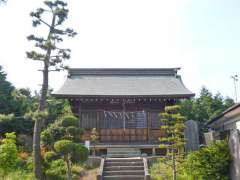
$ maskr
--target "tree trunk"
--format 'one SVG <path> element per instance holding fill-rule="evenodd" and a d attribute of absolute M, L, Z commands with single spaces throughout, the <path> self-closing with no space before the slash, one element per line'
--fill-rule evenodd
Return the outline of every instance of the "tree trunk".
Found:
<path fill-rule="evenodd" d="M 172 156 L 173 170 L 172 168 L 173 172 L 173 180 L 176 180 L 177 178 L 176 170 L 176 166 L 175 153 L 173 148 L 172 150 Z"/>
<path fill-rule="evenodd" d="M 42 160 L 41 157 L 40 138 L 42 125 L 44 120 L 40 119 L 36 119 L 35 122 L 34 128 L 33 143 L 33 157 L 34 173 L 36 178 L 40 180 L 44 179 L 43 178 L 43 175 L 41 163 Z M 40 101 L 38 111 L 41 112 L 45 110 L 46 108 L 46 101 L 48 89 L 48 61 L 46 62 L 45 60 L 44 64 L 43 77 L 43 82 L 42 86 L 41 93 Z"/>
<path fill-rule="evenodd" d="M 33 160 L 34 174 L 36 179 L 38 180 L 42 180 L 44 179 L 43 175 L 42 166 L 41 160 L 42 162 L 41 154 L 40 139 L 42 126 L 44 122 L 44 120 L 40 119 L 36 120 L 35 119 L 33 138 Z M 46 56 L 44 61 L 43 78 L 43 82 L 41 92 L 40 101 L 38 109 L 39 112 L 41 112 L 45 111 L 46 107 L 46 102 L 48 90 L 48 81 L 49 67 L 49 63 L 52 49 L 50 47 L 48 50 L 47 48 Z M 50 29 L 48 36 L 48 40 L 50 40 L 51 35 L 54 29 L 55 21 L 56 18 L 54 14 L 52 20 L 52 21 Z"/>
<path fill-rule="evenodd" d="M 69 155 L 66 156 L 67 170 L 67 180 L 72 180 L 71 168 L 71 164 L 70 157 Z"/>

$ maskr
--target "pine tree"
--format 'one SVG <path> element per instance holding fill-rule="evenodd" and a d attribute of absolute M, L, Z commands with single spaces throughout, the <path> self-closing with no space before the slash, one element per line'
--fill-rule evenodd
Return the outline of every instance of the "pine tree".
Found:
<path fill-rule="evenodd" d="M 27 57 L 33 60 L 39 61 L 43 63 L 43 67 L 42 71 L 43 75 L 43 81 L 41 91 L 40 101 L 38 109 L 39 112 L 42 112 L 46 110 L 46 101 L 48 90 L 48 79 L 50 71 L 59 71 L 65 68 L 64 65 L 64 60 L 70 59 L 70 49 L 66 49 L 59 46 L 62 41 L 64 36 L 70 37 L 74 37 L 76 34 L 73 29 L 63 27 L 63 24 L 67 18 L 69 10 L 67 9 L 67 5 L 64 1 L 58 0 L 52 0 L 48 1 L 44 1 L 45 8 L 38 8 L 36 11 L 29 13 L 32 18 L 32 23 L 33 27 L 46 26 L 48 33 L 46 37 L 42 36 L 35 35 L 31 35 L 26 38 L 30 41 L 33 41 L 35 46 L 38 51 L 31 51 L 27 52 Z M 43 179 L 43 175 L 41 165 L 40 143 L 40 139 L 41 129 L 43 124 L 43 120 L 39 119 L 35 122 L 34 130 L 33 143 L 33 150 L 34 172 L 36 179 Z M 47 20 L 43 19 L 46 18 Z"/>
<path fill-rule="evenodd" d="M 185 124 L 184 126 L 185 117 L 184 117 L 179 113 L 180 111 L 180 106 L 176 105 L 173 106 L 166 106 L 165 108 L 165 112 L 160 114 L 161 118 L 161 121 L 165 124 L 160 127 L 160 129 L 165 133 L 165 137 L 163 137 L 159 138 L 159 139 L 161 143 L 160 148 L 168 150 L 167 151 L 166 155 L 163 159 L 162 157 L 163 162 L 170 166 L 172 170 L 172 174 L 173 180 L 176 180 L 177 176 L 177 163 L 182 161 L 184 157 L 184 147 L 185 143 L 184 134 Z"/>

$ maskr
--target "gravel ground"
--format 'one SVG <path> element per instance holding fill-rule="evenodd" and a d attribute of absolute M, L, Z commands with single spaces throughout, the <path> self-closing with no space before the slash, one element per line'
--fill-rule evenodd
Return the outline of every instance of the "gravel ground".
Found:
<path fill-rule="evenodd" d="M 96 180 L 96 176 L 98 172 L 98 168 L 94 169 L 93 169 L 86 171 L 86 174 L 79 179 L 81 180 Z"/>

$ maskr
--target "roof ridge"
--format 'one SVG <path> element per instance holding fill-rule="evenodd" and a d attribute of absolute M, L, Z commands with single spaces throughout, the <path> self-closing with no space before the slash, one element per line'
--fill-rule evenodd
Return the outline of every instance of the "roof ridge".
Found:
<path fill-rule="evenodd" d="M 181 68 L 69 68 L 68 72 L 69 74 L 69 76 L 80 75 L 122 75 L 120 76 L 129 75 L 160 75 L 175 76 L 177 75 L 177 71 Z"/>

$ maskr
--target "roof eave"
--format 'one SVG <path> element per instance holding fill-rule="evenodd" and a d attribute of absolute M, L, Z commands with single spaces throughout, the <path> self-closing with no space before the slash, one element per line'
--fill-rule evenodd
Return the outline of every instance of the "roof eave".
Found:
<path fill-rule="evenodd" d="M 114 98 L 112 97 L 119 98 L 132 98 L 136 97 L 153 98 L 168 98 L 185 99 L 190 98 L 195 96 L 195 94 L 194 93 L 188 94 L 179 94 L 163 95 L 84 95 L 68 94 L 58 94 L 56 93 L 51 95 L 55 96 L 53 97 L 60 98 L 105 98 L 103 97 L 110 98 Z"/>

